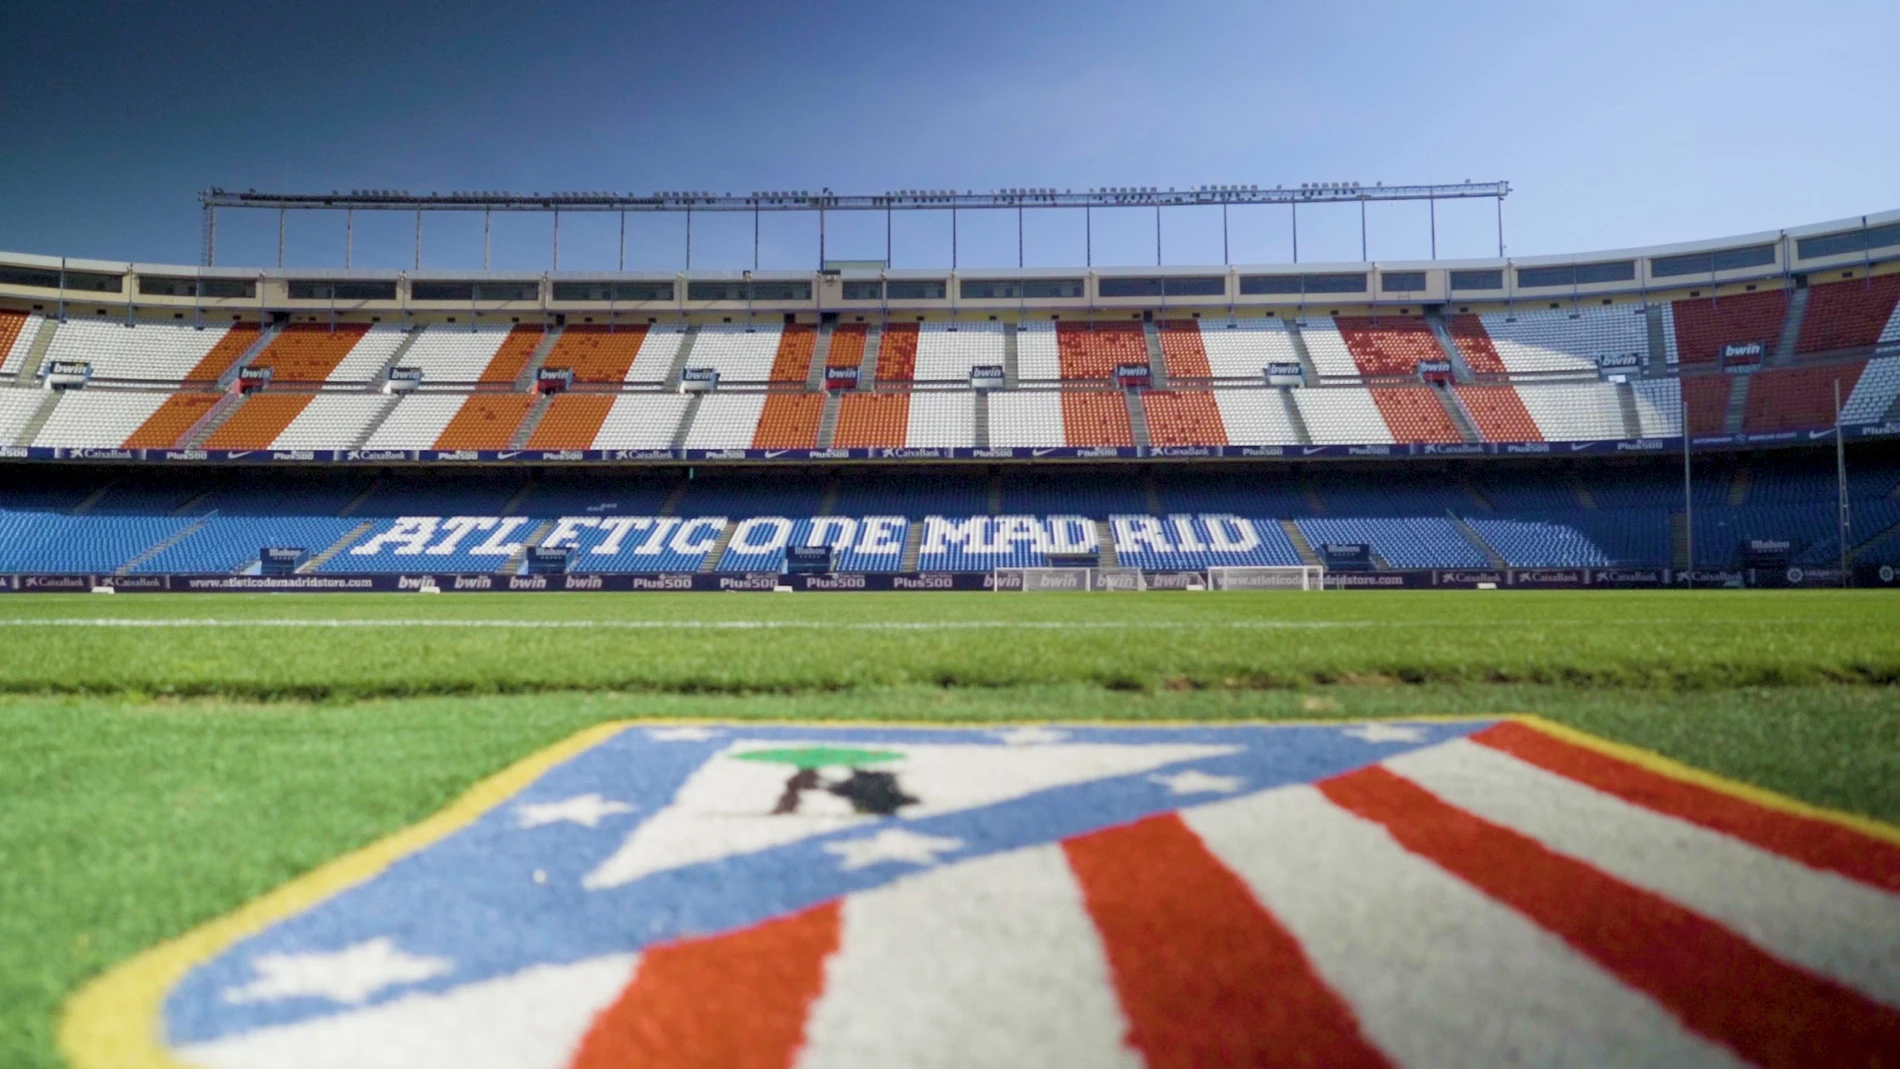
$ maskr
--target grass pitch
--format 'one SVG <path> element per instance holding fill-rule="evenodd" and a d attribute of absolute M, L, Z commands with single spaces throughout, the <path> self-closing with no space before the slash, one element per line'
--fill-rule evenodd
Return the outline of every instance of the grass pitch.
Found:
<path fill-rule="evenodd" d="M 53 1018 L 66 992 L 110 964 L 439 808 L 476 780 L 591 723 L 633 717 L 999 721 L 1364 717 L 1529 711 L 1806 800 L 1895 821 L 1900 812 L 1900 602 L 1883 592 L 1402 593 L 1319 594 L 963 595 L 584 595 L 12 597 L 0 606 L 0 1034 L 0 1065 L 55 1065 Z"/>

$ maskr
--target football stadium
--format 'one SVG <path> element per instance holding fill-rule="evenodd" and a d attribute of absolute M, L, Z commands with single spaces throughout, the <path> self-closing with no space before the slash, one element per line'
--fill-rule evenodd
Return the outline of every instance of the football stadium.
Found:
<path fill-rule="evenodd" d="M 774 191 L 457 191 L 457 183 L 609 181 L 592 157 L 505 164 L 492 144 L 438 171 L 396 149 L 338 167 L 310 156 L 168 190 L 150 238 L 129 210 L 90 230 L 84 205 L 0 231 L 0 262 L 0 1064 L 55 1067 L 583 1066 L 1897 1065 L 1900 1048 L 1900 208 L 1747 194 L 1746 225 L 1686 235 L 1664 214 L 1630 227 L 1551 229 L 1585 207 L 1502 180 L 1195 182 L 1174 163 L 1124 157 L 1151 184 L 1098 186 L 1070 163 L 1016 158 L 964 136 L 969 160 L 902 138 L 814 170 L 705 143 L 625 173 L 675 184 L 840 184 Z M 694 120 L 778 136 L 724 101 Z M 1566 161 L 1613 184 L 1635 160 Z M 1514 226 L 1575 244 L 1513 252 Z M 1055 178 L 1014 187 L 1001 163 Z"/>

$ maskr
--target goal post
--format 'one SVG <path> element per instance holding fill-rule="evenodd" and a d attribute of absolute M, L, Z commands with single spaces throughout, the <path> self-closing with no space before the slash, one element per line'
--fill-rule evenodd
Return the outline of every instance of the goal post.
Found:
<path fill-rule="evenodd" d="M 1324 590 L 1324 566 L 1299 565 L 1295 566 L 1213 566 L 1208 568 L 1208 589 L 1212 591 L 1231 590 Z"/>
<path fill-rule="evenodd" d="M 1053 592 L 1140 591 L 1148 589 L 1144 573 L 1138 568 L 1120 568 L 1005 567 L 992 570 L 992 590 L 999 592 Z"/>

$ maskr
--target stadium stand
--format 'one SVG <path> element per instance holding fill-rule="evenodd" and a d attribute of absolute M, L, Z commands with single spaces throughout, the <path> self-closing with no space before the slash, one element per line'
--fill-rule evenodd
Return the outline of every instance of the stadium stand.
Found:
<path fill-rule="evenodd" d="M 1885 341 L 1900 341 L 1900 273 L 1811 285 L 1796 344 L 1798 355 L 1871 348 Z"/>
<path fill-rule="evenodd" d="M 507 448 L 535 399 L 531 394 L 479 394 L 469 396 L 443 428 L 433 447 L 440 450 L 478 450 Z"/>
<path fill-rule="evenodd" d="M 639 351 L 626 372 L 626 381 L 631 382 L 657 384 L 665 381 L 688 335 L 685 326 L 654 326 L 648 328 L 640 344 Z"/>
<path fill-rule="evenodd" d="M 46 401 L 45 392 L 36 389 L 0 387 L 0 444 L 10 445 L 19 444 L 18 440 L 27 427 L 30 421 Z"/>
<path fill-rule="evenodd" d="M 315 395 L 308 393 L 257 393 L 243 399 L 232 414 L 209 436 L 204 444 L 208 449 L 267 449 L 302 412 Z"/>
<path fill-rule="evenodd" d="M 444 324 L 419 330 L 403 357 L 403 366 L 421 369 L 425 383 L 473 383 L 481 381 L 517 328 L 506 325 L 457 326 Z M 538 342 L 540 332 L 537 327 L 533 333 Z"/>
<path fill-rule="evenodd" d="M 543 364 L 548 369 L 572 369 L 576 383 L 616 384 L 626 381 L 646 339 L 647 329 L 644 324 L 619 326 L 595 324 L 581 324 L 566 327 L 558 335 Z"/>
<path fill-rule="evenodd" d="M 1466 313 L 1451 316 L 1446 327 L 1467 367 L 1475 374 L 1484 376 L 1509 374 L 1509 370 L 1484 326 L 1482 316 Z"/>
<path fill-rule="evenodd" d="M 1732 384 L 1728 375 L 1704 375 L 1680 379 L 1680 396 L 1687 415 L 1688 434 L 1693 435 L 1714 435 L 1724 432 L 1727 408 Z"/>
<path fill-rule="evenodd" d="M 1144 331 L 1139 323 L 1119 321 L 1096 323 L 1058 323 L 1057 328 L 1059 371 L 1062 380 L 1110 380 L 1119 365 L 1148 365 L 1149 357 Z"/>
<path fill-rule="evenodd" d="M 614 395 L 565 393 L 554 397 L 526 443 L 527 448 L 536 450 L 579 449 L 591 448 L 616 401 Z"/>
<path fill-rule="evenodd" d="M 832 332 L 826 359 L 826 366 L 861 367 L 868 338 L 868 325 L 864 323 L 847 323 L 836 325 Z"/>
<path fill-rule="evenodd" d="M 1212 391 L 1227 442 L 1236 445 L 1276 445 L 1297 443 L 1301 440 L 1288 412 L 1287 393 L 1281 390 L 1237 389 L 1225 388 Z"/>
<path fill-rule="evenodd" d="M 1298 330 L 1316 373 L 1323 379 L 1357 379 L 1361 374 L 1358 363 L 1333 319 L 1329 317 L 1310 317 L 1298 322 Z"/>
<path fill-rule="evenodd" d="M 1572 527 L 1549 522 L 1472 518 L 1468 522 L 1489 545 L 1510 565 L 1516 567 L 1605 567 L 1614 562 L 1586 536 Z"/>
<path fill-rule="evenodd" d="M 1461 385 L 1454 387 L 1455 396 L 1484 440 L 1495 442 L 1531 442 L 1544 440 L 1542 434 L 1514 386 L 1489 386 Z M 1462 348 L 1468 342 L 1460 338 L 1459 344 Z"/>
<path fill-rule="evenodd" d="M 1316 546 L 1326 543 L 1369 543 L 1374 554 L 1392 567 L 1483 567 L 1488 563 L 1485 557 L 1467 540 L 1450 520 L 1436 517 L 1410 517 L 1406 518 L 1299 518 L 1295 523 L 1309 543 Z"/>
<path fill-rule="evenodd" d="M 1599 382 L 1546 382 L 1518 384 L 1516 391 L 1526 411 L 1536 425 L 1543 441 L 1568 441 L 1625 438 L 1625 418 L 1621 396 L 1615 384 Z"/>
<path fill-rule="evenodd" d="M 1487 339 L 1504 371 L 1513 376 L 1542 376 L 1562 374 L 1595 374 L 1601 357 L 1635 356 L 1641 361 L 1648 352 L 1647 322 L 1641 305 L 1615 305 L 1607 307 L 1580 307 L 1573 310 L 1524 311 L 1479 314 L 1475 326 L 1466 316 L 1453 317 L 1452 332 L 1467 363 L 1476 372 L 1485 361 L 1483 346 L 1472 336 L 1479 331 Z"/>
<path fill-rule="evenodd" d="M 687 396 L 676 394 L 628 394 L 616 398 L 597 429 L 589 447 L 599 449 L 665 449 L 671 445 L 690 400 Z M 561 448 L 586 448 L 581 446 L 564 446 Z"/>
<path fill-rule="evenodd" d="M 1335 326 L 1351 354 L 1360 375 L 1367 378 L 1388 377 L 1416 377 L 1418 362 L 1444 360 L 1445 356 L 1429 323 L 1422 318 L 1341 316 L 1334 319 Z"/>
<path fill-rule="evenodd" d="M 1114 514 L 1148 512 L 1148 500 L 1142 485 L 1130 479 L 1090 473 L 1028 471 L 1012 471 L 1002 476 L 998 490 L 998 511 L 1005 514 L 1071 514 L 1099 518 Z"/>
<path fill-rule="evenodd" d="M 434 448 L 436 443 L 468 399 L 465 395 L 416 393 L 402 398 L 365 442 L 365 448 L 375 450 Z"/>
<path fill-rule="evenodd" d="M 180 444 L 185 435 L 227 395 L 208 392 L 180 392 L 166 396 L 164 402 L 121 444 L 127 448 L 169 448 Z"/>
<path fill-rule="evenodd" d="M 1211 566 L 1295 566 L 1301 563 L 1300 555 L 1278 522 L 1217 514 L 1163 516 L 1143 515 L 1111 515 L 1109 519 L 1117 560 L 1121 566 L 1155 569 L 1204 568 Z"/>
<path fill-rule="evenodd" d="M 1003 325 L 997 322 L 938 322 L 919 324 L 915 336 L 915 361 L 911 379 L 922 382 L 968 382 L 972 366 L 1004 364 L 1006 347 Z M 888 343 L 894 338 L 887 332 L 883 342 Z M 880 370 L 878 377 L 881 382 L 885 377 Z"/>
<path fill-rule="evenodd" d="M 1229 439 L 1223 424 L 1221 410 L 1213 391 L 1148 392 L 1142 400 L 1149 442 L 1156 446 L 1226 445 Z"/>
<path fill-rule="evenodd" d="M 1156 324 L 1157 335 L 1170 378 L 1177 380 L 1195 380 L 1212 378 L 1214 374 L 1210 363 L 1208 349 L 1201 335 L 1200 321 L 1196 319 L 1183 320 L 1163 320 Z"/>
<path fill-rule="evenodd" d="M 389 398 L 373 394 L 330 394 L 314 396 L 268 444 L 270 448 L 284 450 L 335 448 L 340 443 L 347 444 L 357 441 L 372 423 L 389 405 Z"/>
<path fill-rule="evenodd" d="M 90 364 L 94 378 L 148 382 L 182 382 L 192 375 L 231 329 L 228 325 L 199 327 L 179 322 L 142 321 L 132 325 L 117 321 L 74 318 L 60 324 L 46 351 L 46 361 L 82 361 Z"/>
<path fill-rule="evenodd" d="M 1900 356 L 1883 356 L 1869 361 L 1859 379 L 1843 404 L 1842 421 L 1849 424 L 1878 422 L 1886 415 L 1900 398 Z"/>
<path fill-rule="evenodd" d="M 1017 372 L 1019 380 L 1033 382 L 1049 382 L 1061 379 L 1061 356 L 1055 323 L 1028 321 L 1019 325 L 1017 344 Z"/>
<path fill-rule="evenodd" d="M 1405 387 L 1372 387 L 1370 392 L 1394 439 L 1407 442 L 1450 443 L 1463 441 L 1463 436 L 1433 389 L 1421 386 Z"/>
<path fill-rule="evenodd" d="M 769 381 L 776 383 L 804 382 L 807 378 L 817 339 L 817 333 L 814 327 L 798 324 L 788 324 L 783 327 L 768 377 Z"/>
<path fill-rule="evenodd" d="M 1062 424 L 1065 444 L 1076 447 L 1117 446 L 1134 446 L 1134 441 L 1127 400 L 1121 393 L 1062 390 L 1060 394 Z"/>
<path fill-rule="evenodd" d="M 791 480 L 770 475 L 732 473 L 687 479 L 673 510 L 676 515 L 692 517 L 720 516 L 741 519 L 757 516 L 808 516 L 817 513 L 825 494 L 824 483 L 808 480 Z"/>
<path fill-rule="evenodd" d="M 1754 373 L 1745 399 L 1742 429 L 1746 434 L 1833 427 L 1835 423 L 1835 387 L 1838 382 L 1841 404 L 1850 399 L 1865 366 L 1861 360 L 1846 363 L 1817 366 L 1767 369 Z"/>
<path fill-rule="evenodd" d="M 1645 437 L 1673 437 L 1683 434 L 1683 410 L 1681 381 L 1672 378 L 1638 380 L 1631 383 L 1641 434 Z"/>
<path fill-rule="evenodd" d="M 1337 444 L 1392 443 L 1394 438 L 1381 410 L 1369 389 L 1362 387 L 1293 388 L 1291 395 L 1312 442 L 1316 444 Z"/>
<path fill-rule="evenodd" d="M 817 447 L 821 420 L 827 398 L 822 393 L 775 393 L 766 397 L 750 447 L 757 449 L 811 449 Z M 810 352 L 807 348 L 806 359 L 809 364 Z"/>
<path fill-rule="evenodd" d="M 832 443 L 837 448 L 854 448 L 900 447 L 908 444 L 909 421 L 913 394 L 906 393 L 849 393 L 842 396 Z"/>
<path fill-rule="evenodd" d="M 989 445 L 1002 447 L 1060 447 L 1066 445 L 1064 405 L 1060 391 L 1016 391 L 991 394 L 988 398 Z M 1053 331 L 1047 334 L 1053 343 Z"/>
<path fill-rule="evenodd" d="M 391 325 L 295 323 L 286 326 L 251 362 L 251 367 L 272 369 L 272 386 L 367 382 L 387 362 L 404 340 L 404 331 Z"/>
<path fill-rule="evenodd" d="M 257 563 L 262 547 L 302 548 L 313 554 L 329 547 L 358 525 L 357 520 L 330 517 L 298 517 L 293 523 L 281 518 L 211 516 L 204 519 L 202 527 L 131 568 L 134 573 L 193 573 L 208 574 L 241 572 Z"/>
<path fill-rule="evenodd" d="M 40 447 L 102 448 L 119 447 L 147 421 L 166 401 L 168 394 L 152 391 L 114 391 L 88 389 L 67 392 L 60 396 L 51 414 L 31 444 Z"/>
<path fill-rule="evenodd" d="M 174 537 L 195 523 L 193 519 L 151 516 L 75 516 L 41 512 L 0 512 L 0 572 L 37 571 L 53 573 L 110 573 L 148 549 Z"/>
<path fill-rule="evenodd" d="M 1053 515 L 1045 517 L 1022 515 L 956 517 L 926 516 L 920 545 L 919 564 L 923 570 L 986 571 L 1001 567 L 1030 567 L 1046 565 L 1049 553 L 1089 553 L 1099 550 L 1099 540 L 1094 522 L 1086 517 Z"/>
<path fill-rule="evenodd" d="M 1183 329 L 1170 328 L 1161 334 L 1170 377 L 1189 377 L 1187 372 L 1177 368 L 1175 352 L 1167 348 L 1171 337 L 1180 338 L 1189 330 L 1195 331 L 1192 343 L 1177 340 L 1176 345 L 1187 348 L 1190 359 L 1197 345 L 1202 363 L 1213 378 L 1224 380 L 1240 379 L 1258 383 L 1268 364 L 1298 362 L 1299 357 L 1284 321 L 1276 318 L 1229 319 L 1225 322 L 1189 321 Z"/>
<path fill-rule="evenodd" d="M 877 355 L 875 378 L 877 382 L 903 383 L 911 381 L 914 377 L 921 336 L 920 323 L 886 323 L 882 328 Z"/>
<path fill-rule="evenodd" d="M 724 383 L 764 383 L 770 381 L 782 338 L 782 329 L 777 325 L 708 324 L 700 327 L 691 352 L 691 366 L 716 369 Z M 800 368 L 796 378 L 804 379 L 804 368 Z"/>
<path fill-rule="evenodd" d="M 1772 354 L 1781 334 L 1788 307 L 1788 294 L 1780 290 L 1676 300 L 1669 304 L 1667 318 L 1672 322 L 1670 361 L 1684 365 L 1718 363 L 1723 345 L 1759 342 Z"/>
<path fill-rule="evenodd" d="M 44 321 L 41 316 L 30 316 L 26 313 L 0 310 L 0 376 L 12 376 L 17 374 Z"/>
<path fill-rule="evenodd" d="M 704 397 L 690 427 L 684 445 L 691 449 L 751 449 L 764 410 L 767 394 L 734 394 L 721 392 Z"/>
<path fill-rule="evenodd" d="M 519 324 L 512 327 L 481 374 L 479 382 L 485 385 L 513 384 L 521 377 L 533 355 L 543 342 L 546 332 L 540 324 Z"/>

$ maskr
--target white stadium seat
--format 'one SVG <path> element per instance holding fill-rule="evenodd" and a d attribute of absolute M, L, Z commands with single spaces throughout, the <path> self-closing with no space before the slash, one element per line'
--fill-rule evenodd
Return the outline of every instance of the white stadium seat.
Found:
<path fill-rule="evenodd" d="M 1019 381 L 1057 381 L 1061 376 L 1059 346 L 1055 324 L 1048 322 L 1026 322 L 1021 325 L 1017 337 L 1017 371 Z"/>
<path fill-rule="evenodd" d="M 685 330 L 680 327 L 663 327 L 655 325 L 649 328 L 633 361 L 629 366 L 625 382 L 659 383 L 665 380 L 686 337 Z"/>
<path fill-rule="evenodd" d="M 1323 388 L 1295 388 L 1291 393 L 1312 442 L 1316 444 L 1369 444 L 1392 443 L 1394 439 L 1387 423 L 1368 389 L 1361 387 L 1327 387 Z"/>
<path fill-rule="evenodd" d="M 915 448 L 967 448 L 975 445 L 974 421 L 976 394 L 970 391 L 921 391 L 910 394 L 905 446 Z"/>
<path fill-rule="evenodd" d="M 738 394 L 717 393 L 704 396 L 683 445 L 690 449 L 743 449 L 751 447 L 767 396 L 763 393 Z"/>
<path fill-rule="evenodd" d="M 1682 434 L 1683 421 L 1680 382 L 1676 378 L 1639 380 L 1633 382 L 1640 432 L 1643 437 L 1673 437 Z"/>
<path fill-rule="evenodd" d="M 513 328 L 511 324 L 484 324 L 471 327 L 452 324 L 438 324 L 421 331 L 401 360 L 402 366 L 422 369 L 424 383 L 473 383 L 478 381 Z"/>
<path fill-rule="evenodd" d="M 368 449 L 426 449 L 431 448 L 468 398 L 461 394 L 413 394 L 402 399 L 364 445 Z"/>
<path fill-rule="evenodd" d="M 86 389 L 63 393 L 50 416 L 31 444 L 39 447 L 110 448 L 121 446 L 165 401 L 170 394 L 160 391 L 118 391 Z"/>
<path fill-rule="evenodd" d="M 1299 439 L 1287 413 L 1283 396 L 1279 390 L 1266 388 L 1246 389 L 1229 388 L 1212 390 L 1229 445 L 1268 445 L 1297 443 Z"/>
<path fill-rule="evenodd" d="M 988 432 L 989 444 L 994 447 L 1060 447 L 1066 445 L 1066 439 L 1060 393 L 1054 390 L 997 392 L 989 395 Z"/>
<path fill-rule="evenodd" d="M 1519 383 L 1517 392 L 1544 439 L 1550 441 L 1612 439 L 1625 437 L 1625 423 L 1621 401 L 1616 384 L 1599 382 L 1561 383 Z"/>
<path fill-rule="evenodd" d="M 87 319 L 75 317 L 59 325 L 41 363 L 42 368 L 54 361 L 82 361 L 91 364 L 94 378 L 174 382 L 181 382 L 228 332 L 229 324 L 207 325 L 200 329 L 187 322 L 140 322 L 130 327 L 113 318 Z"/>
<path fill-rule="evenodd" d="M 1261 382 L 1264 367 L 1271 363 L 1298 363 L 1298 356 L 1285 322 L 1277 318 L 1251 318 L 1227 322 L 1200 320 L 1200 335 L 1212 377 L 1219 379 L 1242 379 Z"/>
<path fill-rule="evenodd" d="M 271 442 L 272 449 L 337 449 L 351 447 L 370 424 L 389 404 L 390 399 L 382 394 L 318 394 Z"/>
<path fill-rule="evenodd" d="M 776 325 L 746 326 L 734 324 L 702 325 L 694 342 L 689 361 L 692 367 L 717 369 L 723 382 L 760 383 L 768 381 L 781 339 L 781 328 Z"/>
<path fill-rule="evenodd" d="M 1316 373 L 1322 378 L 1359 378 L 1361 374 L 1356 360 L 1333 319 L 1327 316 L 1316 316 L 1300 321 L 1299 330 Z"/>
<path fill-rule="evenodd" d="M 666 449 L 671 446 L 681 418 L 690 400 L 686 395 L 669 393 L 665 394 L 629 394 L 618 397 L 602 423 L 592 444 L 595 449 L 628 449 L 647 450 Z"/>
<path fill-rule="evenodd" d="M 927 322 L 920 325 L 913 380 L 929 382 L 942 381 L 968 382 L 971 367 L 979 365 L 1002 365 L 1005 360 L 1005 337 L 1002 323 L 983 321 L 979 322 Z"/>
<path fill-rule="evenodd" d="M 1641 360 L 1648 352 L 1647 321 L 1640 304 L 1603 307 L 1585 307 L 1570 311 L 1532 311 L 1484 314 L 1479 318 L 1509 374 L 1596 373 L 1600 356 L 1636 355 Z"/>

